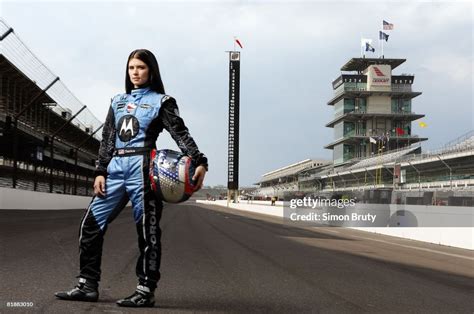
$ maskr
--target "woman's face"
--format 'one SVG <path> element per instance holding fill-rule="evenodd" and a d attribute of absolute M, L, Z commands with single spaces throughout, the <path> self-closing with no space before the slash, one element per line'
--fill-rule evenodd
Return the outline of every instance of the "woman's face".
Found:
<path fill-rule="evenodd" d="M 128 73 L 131 81 L 135 88 L 137 88 L 147 83 L 149 78 L 149 68 L 146 63 L 145 63 L 139 59 L 135 58 L 133 58 L 129 61 L 128 66 Z"/>

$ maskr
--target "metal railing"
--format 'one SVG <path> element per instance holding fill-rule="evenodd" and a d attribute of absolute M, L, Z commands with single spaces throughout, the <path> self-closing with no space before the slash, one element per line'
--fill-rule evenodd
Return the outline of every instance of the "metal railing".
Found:
<path fill-rule="evenodd" d="M 73 114 L 79 111 L 84 105 L 67 87 L 47 66 L 42 63 L 14 32 L 13 30 L 4 20 L 0 19 L 0 54 L 3 55 L 43 91 L 53 82 L 55 83 L 45 92 L 55 101 L 56 105 L 52 110 L 56 112 L 60 115 L 64 112 L 70 110 Z M 79 127 L 86 132 L 86 129 L 94 130 L 100 127 L 102 123 L 94 115 L 90 110 L 86 108 L 71 123 Z M 93 136 L 98 140 L 102 139 L 100 131 Z"/>
<path fill-rule="evenodd" d="M 474 150 L 474 130 L 468 132 L 460 137 L 437 149 L 425 152 L 425 153 L 412 156 L 406 158 L 400 161 L 405 162 L 424 159 L 428 158 L 432 158 L 438 156 L 442 156 L 447 154 L 458 153 Z"/>
<path fill-rule="evenodd" d="M 473 139 L 474 137 L 474 130 L 472 130 L 468 132 L 449 142 L 442 146 L 439 150 L 448 150 L 454 146 L 458 145 L 456 144 L 461 144 L 465 142 L 469 139 Z"/>

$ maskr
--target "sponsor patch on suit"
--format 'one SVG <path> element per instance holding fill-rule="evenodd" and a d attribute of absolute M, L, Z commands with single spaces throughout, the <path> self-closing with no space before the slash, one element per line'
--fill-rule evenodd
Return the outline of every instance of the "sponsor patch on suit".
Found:
<path fill-rule="evenodd" d="M 129 113 L 133 111 L 137 106 L 136 104 L 132 103 L 128 103 L 126 109 L 128 113 L 129 111 Z"/>

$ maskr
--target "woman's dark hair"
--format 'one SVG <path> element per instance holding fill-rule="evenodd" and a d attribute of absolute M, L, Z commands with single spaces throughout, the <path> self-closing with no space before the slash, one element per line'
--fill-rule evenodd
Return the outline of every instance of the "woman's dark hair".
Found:
<path fill-rule="evenodd" d="M 126 93 L 130 94 L 132 89 L 134 89 L 134 86 L 131 81 L 128 70 L 128 66 L 131 59 L 135 58 L 140 60 L 144 62 L 149 68 L 149 78 L 146 86 L 149 86 L 151 90 L 161 94 L 165 94 L 164 85 L 163 85 L 159 69 L 158 63 L 153 53 L 148 50 L 144 49 L 139 49 L 132 51 L 128 58 L 126 68 L 126 74 L 125 81 Z"/>

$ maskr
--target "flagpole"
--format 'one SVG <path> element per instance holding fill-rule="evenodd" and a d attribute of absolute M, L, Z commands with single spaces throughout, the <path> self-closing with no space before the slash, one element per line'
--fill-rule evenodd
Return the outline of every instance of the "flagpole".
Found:
<path fill-rule="evenodd" d="M 382 53 L 382 58 L 384 58 L 384 49 L 383 51 L 384 45 L 384 39 L 382 39 L 382 51 L 381 49 Z M 380 35 L 379 33 L 379 37 L 380 39 Z"/>
<path fill-rule="evenodd" d="M 383 47 L 381 50 L 381 46 L 380 35 L 379 33 L 378 48 L 378 58 L 381 58 L 381 51 L 383 51 Z M 383 43 L 382 44 L 383 46 Z"/>
<path fill-rule="evenodd" d="M 382 54 L 382 58 L 384 58 L 384 50 L 383 52 L 384 42 L 385 38 L 382 38 L 382 48 L 381 50 Z M 382 28 L 381 32 L 383 33 L 383 22 L 382 24 Z M 381 34 L 380 32 L 379 35 L 379 41 L 381 36 Z M 385 37 L 384 35 L 383 37 Z"/>

